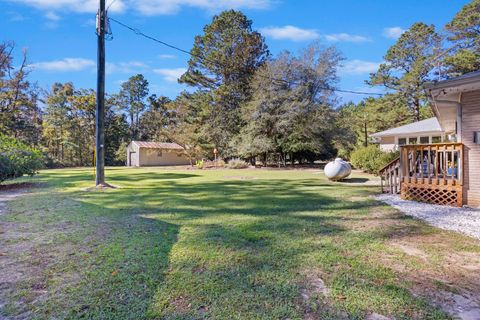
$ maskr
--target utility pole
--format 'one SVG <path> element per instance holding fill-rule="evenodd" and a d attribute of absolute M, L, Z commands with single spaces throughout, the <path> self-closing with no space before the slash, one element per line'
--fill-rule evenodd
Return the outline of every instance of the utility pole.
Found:
<path fill-rule="evenodd" d="M 104 125 L 105 119 L 105 39 L 106 15 L 105 0 L 100 0 L 100 4 L 97 19 L 97 42 L 98 46 L 97 53 L 97 81 L 96 104 L 96 180 L 95 182 L 97 187 L 102 187 L 106 186 L 104 169 L 105 165 L 105 149 L 104 145 L 105 133 Z"/>

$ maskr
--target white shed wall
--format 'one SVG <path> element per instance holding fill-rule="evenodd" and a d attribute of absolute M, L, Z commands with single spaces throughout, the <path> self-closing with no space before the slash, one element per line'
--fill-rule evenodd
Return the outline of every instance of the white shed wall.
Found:
<path fill-rule="evenodd" d="M 158 149 L 140 148 L 139 157 L 139 166 L 156 166 L 179 165 L 186 165 L 190 164 L 189 158 L 179 150 L 162 149 Z"/>

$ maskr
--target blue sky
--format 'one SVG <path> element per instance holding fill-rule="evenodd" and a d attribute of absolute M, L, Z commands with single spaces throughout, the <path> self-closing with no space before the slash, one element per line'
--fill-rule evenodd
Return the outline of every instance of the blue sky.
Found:
<path fill-rule="evenodd" d="M 469 0 L 399 0 L 395 1 L 375 0 L 294 0 L 117 0 L 111 5 L 110 16 L 135 27 L 164 41 L 189 50 L 192 46 L 194 35 L 201 34 L 203 26 L 209 23 L 213 15 L 225 9 L 233 8 L 242 10 L 253 22 L 254 29 L 260 30 L 265 37 L 270 50 L 274 55 L 285 49 L 296 52 L 313 41 L 318 41 L 327 46 L 336 45 L 346 59 L 342 68 L 339 72 L 341 79 L 339 87 L 343 89 L 379 92 L 380 88 L 369 88 L 363 82 L 382 60 L 383 55 L 399 35 L 413 23 L 419 21 L 436 25 L 440 30 Z M 1 40 L 12 40 L 17 44 L 16 57 L 20 56 L 22 48 L 26 48 L 32 68 L 31 79 L 38 82 L 40 86 L 48 88 L 55 82 L 71 81 L 79 88 L 95 88 L 96 75 L 95 71 L 96 51 L 95 14 L 99 0 L 0 0 L 0 20 Z M 120 84 L 134 74 L 143 73 L 150 83 L 150 92 L 173 98 L 186 87 L 177 83 L 176 78 L 186 69 L 188 56 L 140 37 L 112 22 L 114 40 L 107 42 L 107 92 L 117 92 Z M 338 94 L 344 102 L 350 100 L 357 101 L 364 97 L 347 94 Z M 107 0 L 107 6 L 113 1 Z"/>

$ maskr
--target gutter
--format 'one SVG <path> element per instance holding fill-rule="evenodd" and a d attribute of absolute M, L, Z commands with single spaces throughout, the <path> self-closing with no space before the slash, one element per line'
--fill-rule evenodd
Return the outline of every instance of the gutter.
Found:
<path fill-rule="evenodd" d="M 454 78 L 437 82 L 431 82 L 424 84 L 424 88 L 431 91 L 433 90 L 446 89 L 466 85 L 479 83 L 478 82 L 480 79 L 480 71 L 476 71 L 468 74 Z"/>

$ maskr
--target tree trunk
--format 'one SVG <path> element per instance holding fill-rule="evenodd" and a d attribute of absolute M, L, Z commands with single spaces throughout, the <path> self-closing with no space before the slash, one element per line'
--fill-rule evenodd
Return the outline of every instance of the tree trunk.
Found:
<path fill-rule="evenodd" d="M 420 104 L 419 99 L 415 99 L 413 103 L 413 117 L 414 122 L 416 122 L 420 121 Z"/>
<path fill-rule="evenodd" d="M 130 112 L 130 123 L 131 139 L 134 140 L 135 140 L 135 128 L 134 117 L 134 113 L 132 112 Z"/>
<path fill-rule="evenodd" d="M 365 121 L 364 124 L 364 140 L 365 138 L 364 145 L 366 147 L 368 147 L 368 134 L 367 121 Z"/>

